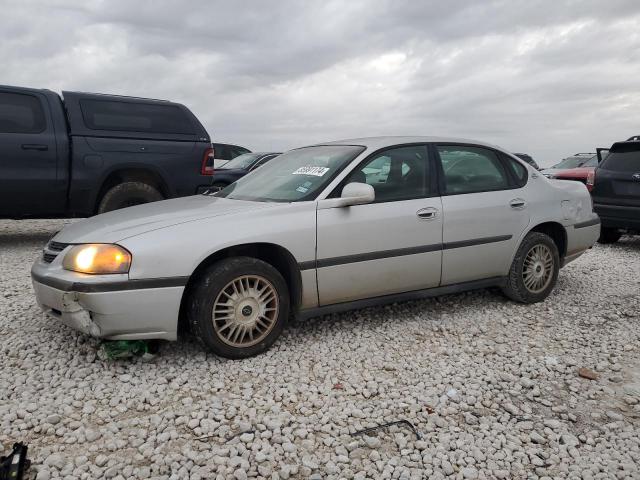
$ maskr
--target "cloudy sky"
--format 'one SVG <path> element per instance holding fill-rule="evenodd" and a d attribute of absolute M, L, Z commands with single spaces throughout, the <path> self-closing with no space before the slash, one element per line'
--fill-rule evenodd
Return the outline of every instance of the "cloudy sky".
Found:
<path fill-rule="evenodd" d="M 493 142 L 513 151 L 528 152 L 546 166 L 571 153 L 589 151 L 640 132 L 640 3 L 636 1 L 537 1 L 531 0 L 477 1 L 354 0 L 344 1 L 252 1 L 52 0 L 48 1 L 0 0 L 0 83 L 63 90 L 78 90 L 168 99 L 184 103 L 199 117 L 215 141 L 235 142 L 255 150 L 284 149 L 322 141 L 359 136 L 413 134 L 459 136 Z"/>

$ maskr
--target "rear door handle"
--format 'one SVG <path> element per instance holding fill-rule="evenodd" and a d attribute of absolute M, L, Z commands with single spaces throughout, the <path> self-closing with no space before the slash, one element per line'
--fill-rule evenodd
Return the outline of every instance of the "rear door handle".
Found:
<path fill-rule="evenodd" d="M 419 210 L 415 214 L 421 219 L 427 220 L 431 220 L 437 218 L 438 214 L 438 210 L 435 208 L 431 207 L 427 207 Z"/>
<path fill-rule="evenodd" d="M 22 144 L 21 147 L 24 150 L 29 150 L 46 151 L 48 150 L 48 146 L 43 144 Z"/>
<path fill-rule="evenodd" d="M 525 208 L 526 204 L 525 200 L 524 200 L 520 198 L 512 199 L 509 203 L 510 207 L 514 209 L 521 209 Z"/>

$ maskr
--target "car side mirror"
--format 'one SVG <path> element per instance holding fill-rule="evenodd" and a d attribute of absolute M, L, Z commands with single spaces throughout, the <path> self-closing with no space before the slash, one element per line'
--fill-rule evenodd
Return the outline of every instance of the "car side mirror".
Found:
<path fill-rule="evenodd" d="M 319 208 L 336 208 L 373 203 L 375 200 L 375 191 L 373 187 L 365 183 L 355 182 L 351 182 L 344 186 L 340 197 L 323 200 L 319 203 Z"/>

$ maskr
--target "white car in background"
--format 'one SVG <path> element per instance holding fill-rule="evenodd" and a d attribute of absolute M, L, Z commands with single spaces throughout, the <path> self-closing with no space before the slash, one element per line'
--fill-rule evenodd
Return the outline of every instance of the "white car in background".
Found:
<path fill-rule="evenodd" d="M 33 284 L 39 304 L 49 315 L 88 334 L 109 339 L 176 339 L 180 326 L 190 329 L 209 350 L 226 357 L 242 358 L 264 351 L 276 340 L 290 316 L 308 317 L 337 311 L 497 285 L 511 299 L 528 304 L 546 299 L 555 284 L 560 268 L 590 248 L 599 236 L 600 223 L 584 184 L 550 181 L 522 160 L 493 145 L 468 140 L 430 137 L 382 137 L 340 141 L 296 149 L 285 153 L 216 194 L 175 199 L 118 210 L 71 224 L 54 236 L 32 268 Z"/>

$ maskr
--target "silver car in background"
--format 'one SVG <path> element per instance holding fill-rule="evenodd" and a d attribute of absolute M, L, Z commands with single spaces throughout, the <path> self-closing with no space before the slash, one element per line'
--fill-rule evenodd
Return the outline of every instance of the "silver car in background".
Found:
<path fill-rule="evenodd" d="M 278 338 L 289 316 L 306 317 L 384 303 L 498 285 L 513 300 L 530 304 L 545 299 L 554 287 L 559 269 L 591 247 L 599 236 L 600 223 L 584 185 L 574 182 L 552 182 L 518 158 L 495 146 L 468 140 L 430 137 L 381 137 L 340 141 L 291 150 L 216 194 L 175 199 L 118 210 L 69 225 L 51 240 L 31 270 L 38 303 L 50 316 L 93 336 L 111 339 L 176 339 L 180 330 L 189 329 L 211 351 L 229 358 L 243 358 L 264 351 Z"/>

